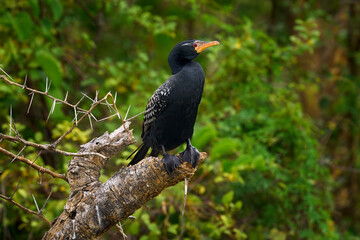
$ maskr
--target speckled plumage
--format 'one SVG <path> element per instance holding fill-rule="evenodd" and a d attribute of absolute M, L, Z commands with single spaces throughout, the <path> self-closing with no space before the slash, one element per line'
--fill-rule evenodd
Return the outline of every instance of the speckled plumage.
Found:
<path fill-rule="evenodd" d="M 205 79 L 205 75 L 201 65 L 192 61 L 199 55 L 195 48 L 197 43 L 201 44 L 206 42 L 202 42 L 195 40 L 189 40 L 177 44 L 170 53 L 168 60 L 173 75 L 157 89 L 149 100 L 147 104 L 144 116 L 143 129 L 141 137 L 143 141 L 142 145 L 136 150 L 136 154 L 129 165 L 133 165 L 142 160 L 150 148 L 152 149 L 150 156 L 157 156 L 161 150 L 164 156 L 163 160 L 165 168 L 169 173 L 179 165 L 181 161 L 177 157 L 168 155 L 166 151 L 171 150 L 186 142 L 187 142 L 187 151 L 180 154 L 185 158 L 192 158 L 191 163 L 196 167 L 198 156 L 198 151 L 191 146 L 190 140 L 193 134 L 193 130 L 198 110 L 198 107 L 201 100 Z"/>

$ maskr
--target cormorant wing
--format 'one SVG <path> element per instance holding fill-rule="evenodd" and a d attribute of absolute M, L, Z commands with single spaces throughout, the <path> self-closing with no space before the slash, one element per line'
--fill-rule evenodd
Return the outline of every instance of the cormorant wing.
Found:
<path fill-rule="evenodd" d="M 147 104 L 144 116 L 143 129 L 143 134 L 146 132 L 153 123 L 158 116 L 162 113 L 168 104 L 168 101 L 171 89 L 171 79 L 174 77 L 172 76 L 157 89 L 149 100 Z"/>

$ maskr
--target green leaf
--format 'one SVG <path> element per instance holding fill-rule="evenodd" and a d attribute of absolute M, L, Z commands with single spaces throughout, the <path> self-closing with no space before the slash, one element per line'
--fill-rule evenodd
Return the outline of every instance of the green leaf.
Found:
<path fill-rule="evenodd" d="M 196 131 L 193 141 L 192 141 L 195 147 L 196 146 L 199 148 L 201 148 L 206 145 L 212 140 L 216 138 L 217 134 L 217 132 L 213 124 L 209 125 L 200 129 L 201 130 Z"/>
<path fill-rule="evenodd" d="M 222 197 L 222 202 L 224 205 L 228 205 L 231 201 L 232 202 L 234 195 L 234 191 L 231 190 Z"/>
<path fill-rule="evenodd" d="M 37 55 L 35 60 L 41 67 L 52 82 L 55 86 L 59 86 L 60 83 L 62 78 L 62 70 L 60 62 L 55 59 L 51 53 L 46 51 L 40 50 Z"/>
<path fill-rule="evenodd" d="M 40 12 L 40 9 L 38 4 L 38 0 L 28 0 L 28 2 L 32 9 L 33 9 L 34 15 L 38 17 Z"/>
<path fill-rule="evenodd" d="M 33 27 L 33 23 L 28 13 L 24 12 L 21 12 L 14 16 L 14 17 L 9 14 L 8 15 L 8 16 L 17 35 L 20 41 L 22 42 L 30 37 Z"/>
<path fill-rule="evenodd" d="M 58 0 L 49 0 L 48 3 L 50 6 L 53 13 L 54 19 L 56 21 L 58 21 L 62 15 L 63 11 L 63 7 L 61 2 Z"/>
<path fill-rule="evenodd" d="M 237 150 L 239 148 L 240 144 L 239 140 L 238 140 L 234 138 L 222 138 L 224 139 L 220 139 L 217 143 L 215 143 L 212 149 L 211 155 L 213 159 L 218 159 L 221 157 L 228 155 L 234 154 Z"/>

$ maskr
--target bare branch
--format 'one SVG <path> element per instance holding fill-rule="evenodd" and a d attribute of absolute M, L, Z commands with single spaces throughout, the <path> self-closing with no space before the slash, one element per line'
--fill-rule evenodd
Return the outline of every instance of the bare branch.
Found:
<path fill-rule="evenodd" d="M 4 139 L 13 142 L 18 142 L 24 144 L 25 146 L 29 146 L 37 148 L 43 150 L 52 151 L 61 154 L 65 156 L 77 156 L 79 157 L 91 155 L 98 156 L 106 159 L 106 156 L 103 155 L 99 153 L 93 152 L 89 152 L 78 154 L 80 153 L 65 152 L 67 151 L 60 150 L 49 144 L 42 145 L 42 144 L 35 143 L 25 140 L 22 138 L 18 136 L 16 137 L 10 136 L 0 133 L 0 139 Z M 20 155 L 20 153 L 25 149 L 22 149 L 18 155 Z"/>
<path fill-rule="evenodd" d="M 54 172 L 49 169 L 42 167 L 34 163 L 30 160 L 24 157 L 17 156 L 14 154 L 1 147 L 0 148 L 0 152 L 12 158 L 16 157 L 16 159 L 29 165 L 38 171 L 42 173 L 46 173 L 50 175 L 55 178 L 59 178 L 64 180 L 67 182 L 69 181 L 65 175 L 66 174 L 61 174 Z"/>
<path fill-rule="evenodd" d="M 35 215 L 39 217 L 46 222 L 49 226 L 51 225 L 50 221 L 49 221 L 40 213 L 38 213 L 25 207 L 18 203 L 13 200 L 12 198 L 4 196 L 5 195 L 0 194 L 0 198 L 4 199 L 4 200 L 8 201 L 12 204 L 18 207 L 31 214 Z"/>
<path fill-rule="evenodd" d="M 8 75 L 0 68 L 6 75 L 7 77 L 6 77 L 1 75 L 0 74 L 0 79 L 1 79 L 5 81 L 11 85 L 13 85 L 18 87 L 23 88 L 33 93 L 40 94 L 40 95 L 44 95 L 50 98 L 66 105 L 73 108 L 76 107 L 81 110 L 87 111 L 81 108 L 77 107 L 77 105 L 74 105 L 64 100 L 59 99 L 52 96 L 45 91 L 45 92 L 30 88 L 30 87 L 22 85 L 13 81 L 11 81 L 12 80 L 14 80 Z M 10 79 L 12 79 L 10 80 L 7 78 L 8 76 Z"/>

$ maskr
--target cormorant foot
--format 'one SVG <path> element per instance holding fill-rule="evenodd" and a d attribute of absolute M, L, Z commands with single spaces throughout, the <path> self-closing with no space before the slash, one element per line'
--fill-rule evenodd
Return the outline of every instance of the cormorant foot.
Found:
<path fill-rule="evenodd" d="M 195 167 L 197 166 L 199 161 L 200 153 L 197 149 L 190 144 L 189 144 L 184 151 L 180 153 L 180 156 L 182 160 L 190 163 L 191 165 L 192 163 L 193 168 L 197 168 Z"/>
<path fill-rule="evenodd" d="M 167 154 L 163 154 L 163 159 L 162 159 L 165 169 L 167 172 L 169 176 L 171 176 L 174 170 L 181 164 L 181 160 L 176 156 L 172 155 L 165 153 Z"/>

